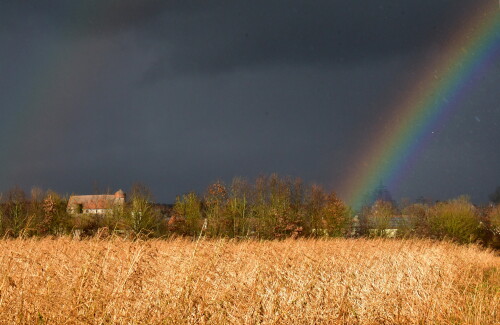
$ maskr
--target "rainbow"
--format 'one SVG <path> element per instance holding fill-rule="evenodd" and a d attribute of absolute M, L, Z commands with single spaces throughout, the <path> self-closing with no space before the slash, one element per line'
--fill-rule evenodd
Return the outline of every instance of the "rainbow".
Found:
<path fill-rule="evenodd" d="M 429 64 L 408 94 L 393 107 L 386 127 L 381 127 L 381 132 L 370 141 L 356 160 L 357 164 L 353 175 L 349 175 L 340 191 L 350 206 L 356 210 L 362 207 L 368 195 L 382 183 L 392 188 L 398 183 L 432 137 L 432 131 L 440 127 L 450 115 L 467 93 L 468 89 L 476 83 L 475 77 L 481 74 L 498 55 L 500 47 L 500 11 L 495 1 L 490 1 L 485 6 L 480 8 L 455 35 L 446 46 L 446 50 Z"/>

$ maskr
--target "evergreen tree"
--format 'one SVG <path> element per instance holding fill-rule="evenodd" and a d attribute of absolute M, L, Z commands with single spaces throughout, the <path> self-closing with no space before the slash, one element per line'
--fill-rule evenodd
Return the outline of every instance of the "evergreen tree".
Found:
<path fill-rule="evenodd" d="M 382 183 L 380 183 L 378 187 L 373 191 L 371 201 L 371 205 L 376 202 L 379 201 L 389 202 L 390 203 L 394 206 L 396 205 L 394 200 L 390 192 L 386 186 Z"/>

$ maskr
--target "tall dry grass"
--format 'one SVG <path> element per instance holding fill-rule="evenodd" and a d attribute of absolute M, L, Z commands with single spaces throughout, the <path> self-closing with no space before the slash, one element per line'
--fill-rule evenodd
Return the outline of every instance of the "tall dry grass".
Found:
<path fill-rule="evenodd" d="M 500 296 L 500 257 L 474 246 L 459 246 L 449 243 L 420 240 L 345 239 L 323 240 L 292 240 L 269 242 L 213 240 L 196 243 L 185 240 L 149 241 L 103 240 L 95 239 L 80 241 L 62 238 L 58 239 L 0 240 L 0 324 L 228 324 L 314 324 L 318 323 L 345 324 L 498 324 Z"/>

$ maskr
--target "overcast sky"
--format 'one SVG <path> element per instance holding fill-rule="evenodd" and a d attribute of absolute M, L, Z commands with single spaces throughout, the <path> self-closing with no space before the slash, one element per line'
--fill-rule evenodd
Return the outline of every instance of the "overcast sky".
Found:
<path fill-rule="evenodd" d="M 273 0 L 242 1 L 94 0 L 1 0 L 0 8 L 0 193 L 16 185 L 28 190 L 34 185 L 64 193 L 92 193 L 96 189 L 127 189 L 136 180 L 148 185 L 159 202 L 173 202 L 176 195 L 192 190 L 202 192 L 208 184 L 218 179 L 229 181 L 235 176 L 254 177 L 275 172 L 324 185 L 327 189 L 342 191 L 338 187 L 352 171 L 361 150 L 394 111 L 394 105 L 415 83 L 421 69 L 443 50 L 442 46 L 467 19 L 476 6 L 490 0 L 388 0 L 366 1 L 338 0 L 323 1 Z M 435 130 L 431 141 L 415 159 L 415 165 L 403 177 L 399 187 L 391 190 L 394 197 L 445 199 L 468 193 L 477 202 L 484 202 L 500 181 L 500 59 L 497 55 L 444 124 Z"/>

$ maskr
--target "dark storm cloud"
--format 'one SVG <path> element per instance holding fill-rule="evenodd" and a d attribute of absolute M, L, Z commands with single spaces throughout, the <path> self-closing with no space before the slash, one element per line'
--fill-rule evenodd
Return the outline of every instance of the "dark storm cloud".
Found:
<path fill-rule="evenodd" d="M 125 187 L 135 180 L 147 183 L 161 201 L 172 202 L 176 194 L 191 190 L 202 191 L 207 184 L 219 178 L 228 181 L 234 176 L 254 177 L 259 174 L 275 172 L 297 176 L 335 188 L 352 170 L 360 148 L 365 148 L 393 112 L 395 102 L 410 91 L 421 66 L 432 59 L 453 31 L 480 1 L 456 0 L 305 1 L 291 0 L 224 1 L 86 0 L 2 0 L 0 7 L 0 192 L 14 185 L 50 187 L 63 192 L 90 192 L 95 181 L 103 188 Z M 491 139 L 499 139 L 498 94 L 499 64 L 487 71 L 479 89 L 473 89 L 447 124 L 435 137 L 395 197 L 427 195 L 443 198 L 461 194 L 470 188 L 475 199 L 485 198 L 488 191 L 496 186 L 500 156 Z"/>
<path fill-rule="evenodd" d="M 131 31 L 135 32 L 139 44 L 157 50 L 155 62 L 147 72 L 145 80 L 154 80 L 173 73 L 184 72 L 196 73 L 225 71 L 241 67 L 275 64 L 345 64 L 353 61 L 372 60 L 381 57 L 418 53 L 427 46 L 435 44 L 448 35 L 451 26 L 456 26 L 457 17 L 467 12 L 469 1 L 444 0 L 404 1 L 383 0 L 377 1 L 326 0 L 308 1 L 291 0 L 225 1 L 168 1 L 152 0 L 136 1 L 132 0 L 120 1 L 103 0 L 81 1 L 45 1 L 29 0 L 3 3 L 4 15 L 19 10 L 26 11 L 43 19 L 61 33 L 74 37 Z"/>
<path fill-rule="evenodd" d="M 265 0 L 261 1 L 232 1 L 227 4 L 190 14 L 165 14 L 152 21 L 144 27 L 144 38 L 158 42 L 163 51 L 148 73 L 148 77 L 154 80 L 173 72 L 210 73 L 258 65 L 289 64 L 317 64 L 340 65 L 386 57 L 421 53 L 422 49 L 431 45 L 437 46 L 450 31 L 451 26 L 455 26 L 457 17 L 464 12 L 465 1 L 389 1 L 274 1 Z"/>
<path fill-rule="evenodd" d="M 242 67 L 276 64 L 343 64 L 363 60 L 372 60 L 383 57 L 404 55 L 410 52 L 418 52 L 430 43 L 439 43 L 441 37 L 447 34 L 457 15 L 463 8 L 455 1 L 305 1 L 234 1 L 229 5 L 217 7 L 192 15 L 165 16 L 151 23 L 147 28 L 147 35 L 151 35 L 164 42 L 165 51 L 150 71 L 151 77 L 178 70 L 217 72 Z"/>
<path fill-rule="evenodd" d="M 76 37 L 85 35 L 113 33 L 140 26 L 146 23 L 166 11 L 192 11 L 192 1 L 130 0 L 81 0 L 71 1 L 61 0 L 43 1 L 33 0 L 19 1 L 15 0 L 11 1 L 5 0 L 0 5 L 3 21 L 14 25 L 18 24 L 29 25 L 30 19 L 42 19 L 43 23 L 54 28 L 59 32 L 68 36 Z M 201 2 L 200 8 L 206 7 Z M 18 20 L 21 15 L 24 19 Z"/>

